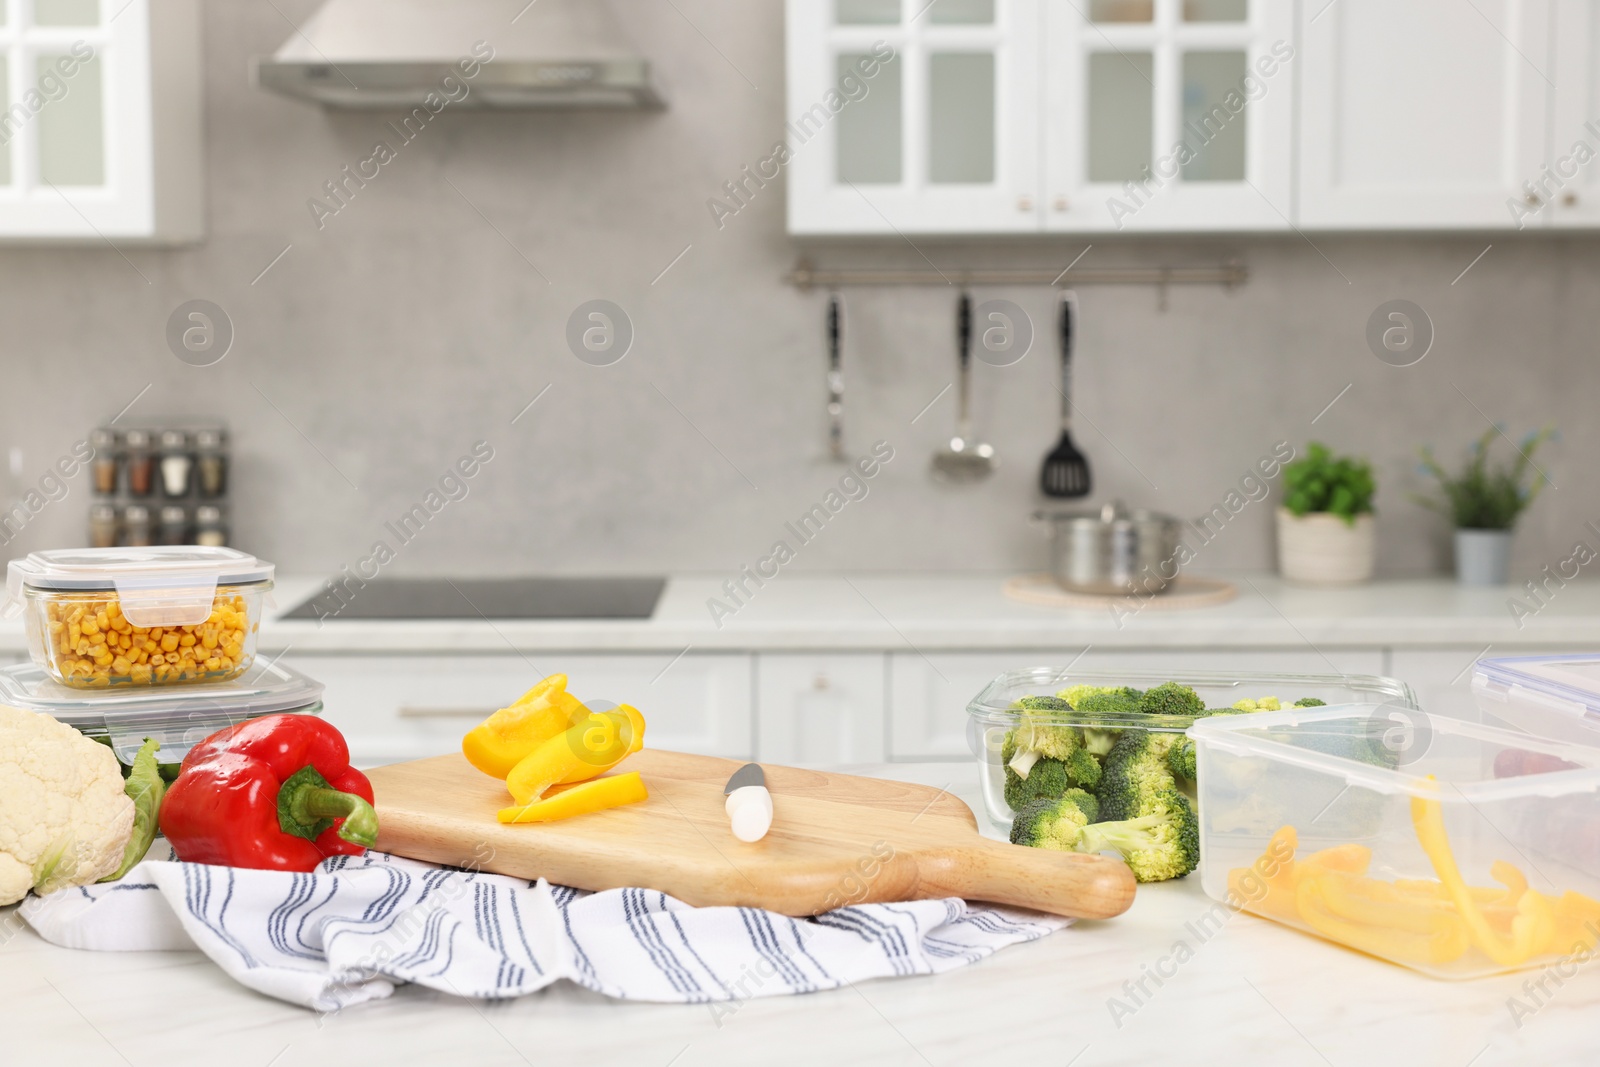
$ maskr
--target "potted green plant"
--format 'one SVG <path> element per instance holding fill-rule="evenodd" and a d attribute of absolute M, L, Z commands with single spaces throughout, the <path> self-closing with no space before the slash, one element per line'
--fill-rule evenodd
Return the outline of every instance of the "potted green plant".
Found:
<path fill-rule="evenodd" d="M 1276 514 L 1280 571 L 1287 580 L 1309 584 L 1349 584 L 1370 580 L 1375 563 L 1375 532 L 1372 499 L 1376 486 L 1368 461 L 1335 455 L 1324 445 L 1311 441 L 1304 456 L 1286 465 L 1283 470 L 1284 499 Z"/>
<path fill-rule="evenodd" d="M 1468 459 L 1459 474 L 1452 476 L 1438 463 L 1429 447 L 1421 448 L 1422 470 L 1438 480 L 1440 492 L 1435 496 L 1415 496 L 1419 503 L 1450 518 L 1454 526 L 1455 564 L 1459 583 L 1471 586 L 1505 585 L 1508 581 L 1511 543 L 1516 522 L 1523 511 L 1535 500 L 1549 479 L 1532 461 L 1540 446 L 1555 435 L 1553 426 L 1526 435 L 1517 447 L 1518 458 L 1510 463 L 1491 466 L 1489 452 L 1497 436 L 1504 436 L 1502 428 L 1494 426 L 1472 443 Z"/>

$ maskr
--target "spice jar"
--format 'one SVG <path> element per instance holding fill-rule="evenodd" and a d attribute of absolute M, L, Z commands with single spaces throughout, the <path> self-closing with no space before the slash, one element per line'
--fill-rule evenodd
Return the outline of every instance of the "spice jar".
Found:
<path fill-rule="evenodd" d="M 197 452 L 197 476 L 200 496 L 208 498 L 220 497 L 226 492 L 228 459 L 226 451 L 227 439 L 226 431 L 219 429 L 204 429 L 196 432 L 195 441 Z"/>
<path fill-rule="evenodd" d="M 152 535 L 149 508 L 140 504 L 129 504 L 123 509 L 122 522 L 123 545 L 130 547 L 149 547 L 152 542 Z"/>
<path fill-rule="evenodd" d="M 89 521 L 89 537 L 91 546 L 97 548 L 107 548 L 116 546 L 118 527 L 118 517 L 115 505 L 108 503 L 97 503 L 91 507 Z"/>
<path fill-rule="evenodd" d="M 91 463 L 91 479 L 93 491 L 96 495 L 109 496 L 116 493 L 119 464 L 117 450 L 118 443 L 116 430 L 107 427 L 94 429 L 90 436 L 90 443 L 94 454 Z"/>
<path fill-rule="evenodd" d="M 126 448 L 127 488 L 129 495 L 140 497 L 150 496 L 154 482 L 154 458 L 151 453 L 151 437 L 149 431 L 130 429 L 123 435 Z"/>
<path fill-rule="evenodd" d="M 195 510 L 195 543 L 202 546 L 213 547 L 221 547 L 227 545 L 228 531 L 222 515 L 221 509 L 214 505 L 202 505 Z"/>
<path fill-rule="evenodd" d="M 189 449 L 189 437 L 185 431 L 168 429 L 161 433 L 160 475 L 163 493 L 169 500 L 188 496 L 194 468 L 194 458 Z"/>
<path fill-rule="evenodd" d="M 160 519 L 156 542 L 163 546 L 177 546 L 189 543 L 189 530 L 188 511 L 183 505 L 169 504 L 162 507 L 159 514 Z"/>

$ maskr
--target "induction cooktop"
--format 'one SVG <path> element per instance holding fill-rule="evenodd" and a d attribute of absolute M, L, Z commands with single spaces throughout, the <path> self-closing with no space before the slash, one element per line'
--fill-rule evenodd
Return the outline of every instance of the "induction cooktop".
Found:
<path fill-rule="evenodd" d="M 651 618 L 667 581 L 660 577 L 524 577 L 492 579 L 412 578 L 378 578 L 365 583 L 342 576 L 282 617 L 287 619 L 348 620 L 487 619 L 493 620 L 578 619 L 638 620 Z"/>

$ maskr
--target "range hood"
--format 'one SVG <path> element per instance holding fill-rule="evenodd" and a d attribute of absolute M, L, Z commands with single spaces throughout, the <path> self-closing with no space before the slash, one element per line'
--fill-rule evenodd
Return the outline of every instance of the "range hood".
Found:
<path fill-rule="evenodd" d="M 652 81 L 649 62 L 627 40 L 605 0 L 328 0 L 273 56 L 256 61 L 256 79 L 260 88 L 338 108 L 386 108 L 422 106 L 429 94 L 449 99 L 451 108 L 659 108 L 665 104 Z"/>

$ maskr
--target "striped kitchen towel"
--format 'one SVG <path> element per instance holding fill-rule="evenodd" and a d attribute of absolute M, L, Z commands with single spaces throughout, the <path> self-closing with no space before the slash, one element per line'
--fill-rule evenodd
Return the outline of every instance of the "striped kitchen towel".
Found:
<path fill-rule="evenodd" d="M 103 950 L 171 950 L 197 947 L 245 987 L 324 1012 L 391 995 L 397 984 L 412 983 L 468 998 L 506 998 L 531 993 L 563 979 L 617 999 L 681 1003 L 741 1002 L 754 997 L 817 991 L 876 977 L 941 973 L 972 963 L 1007 945 L 1035 940 L 1068 924 L 1066 919 L 992 907 L 970 907 L 959 899 L 847 906 L 807 921 L 750 908 L 692 907 L 650 889 L 619 889 L 595 893 L 370 853 L 329 859 L 314 873 L 298 874 L 147 860 L 118 882 L 28 897 L 20 913 L 46 941 L 69 948 Z"/>

